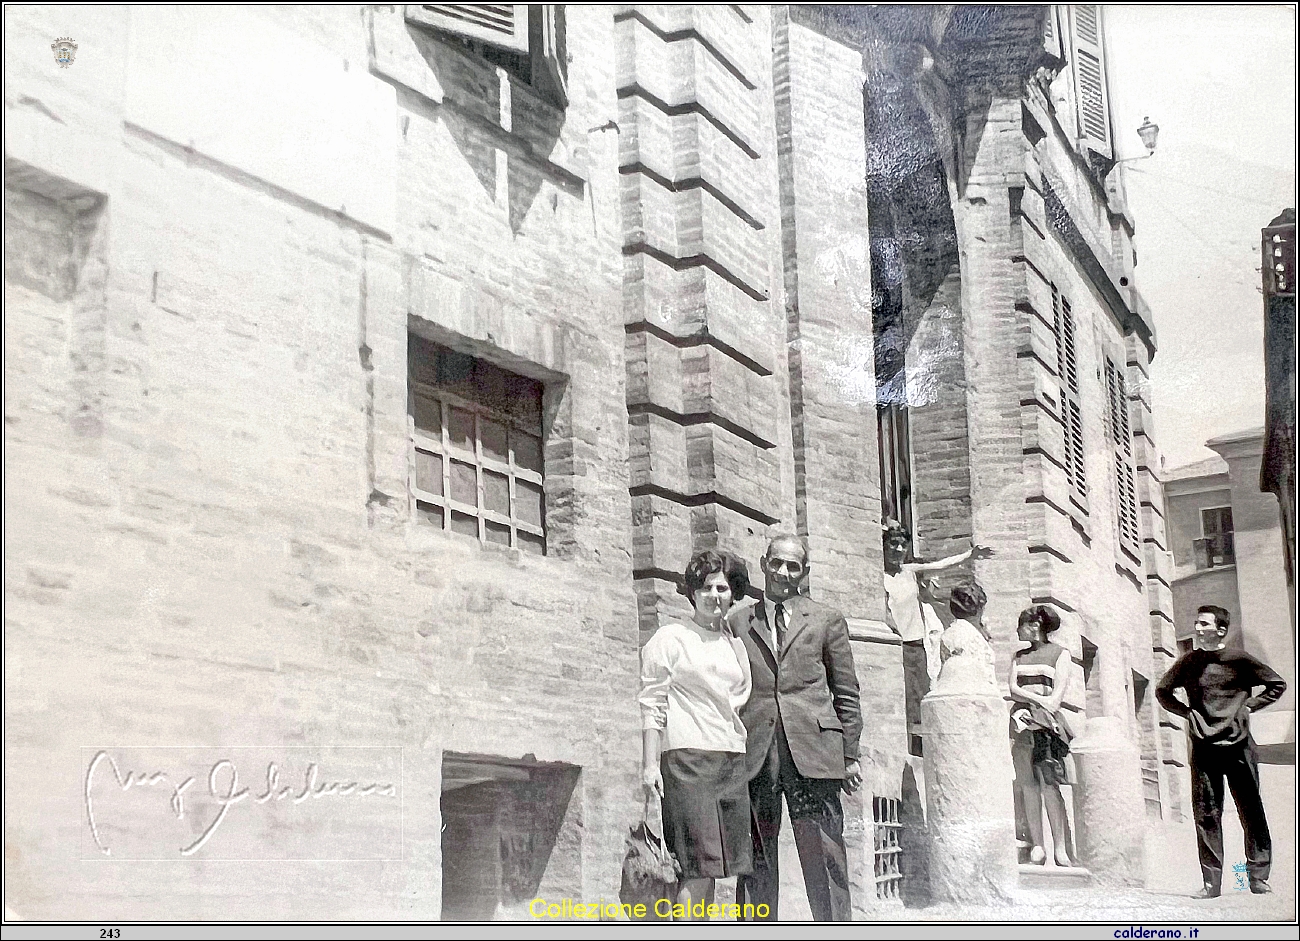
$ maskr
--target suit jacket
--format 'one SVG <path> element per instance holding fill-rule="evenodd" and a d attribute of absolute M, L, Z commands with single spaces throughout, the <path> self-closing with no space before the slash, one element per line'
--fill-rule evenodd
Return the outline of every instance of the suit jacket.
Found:
<path fill-rule="evenodd" d="M 734 631 L 742 640 L 749 655 L 752 677 L 752 694 L 740 713 L 747 732 L 747 772 L 751 779 L 760 771 L 771 747 L 779 715 L 798 773 L 807 778 L 844 779 L 846 759 L 858 759 L 862 726 L 859 690 L 846 620 L 840 612 L 801 595 L 786 601 L 786 626 L 783 650 L 776 652 L 772 629 L 768 624 L 769 611 L 774 618 L 775 606 L 767 599 L 737 611 L 731 620 Z"/>

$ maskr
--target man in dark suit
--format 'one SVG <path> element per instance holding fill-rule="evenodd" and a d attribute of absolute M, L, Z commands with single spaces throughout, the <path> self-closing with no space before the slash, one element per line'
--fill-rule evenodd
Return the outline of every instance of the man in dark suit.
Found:
<path fill-rule="evenodd" d="M 809 568 L 807 545 L 801 537 L 783 534 L 772 538 L 761 564 L 767 583 L 763 601 L 736 612 L 731 624 L 748 649 L 753 679 L 752 695 L 740 712 L 747 731 L 747 767 L 754 820 L 755 873 L 738 877 L 738 903 L 767 904 L 771 921 L 777 918 L 779 879 L 777 842 L 781 821 L 781 800 L 785 796 L 813 917 L 819 921 L 851 920 L 851 903 L 840 791 L 852 793 L 862 784 L 858 758 L 862 726 L 858 684 L 844 615 L 799 593 Z"/>

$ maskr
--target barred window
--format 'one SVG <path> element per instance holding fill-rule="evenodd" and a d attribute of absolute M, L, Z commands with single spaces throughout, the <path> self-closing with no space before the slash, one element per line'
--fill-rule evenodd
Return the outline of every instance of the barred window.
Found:
<path fill-rule="evenodd" d="M 543 384 L 411 334 L 408 345 L 408 398 L 411 451 L 410 485 L 417 516 L 422 523 L 490 543 L 538 554 L 546 554 L 542 410 Z"/>
<path fill-rule="evenodd" d="M 874 848 L 876 895 L 878 899 L 901 899 L 901 886 L 903 877 L 901 869 L 901 843 L 900 800 L 873 795 Z"/>

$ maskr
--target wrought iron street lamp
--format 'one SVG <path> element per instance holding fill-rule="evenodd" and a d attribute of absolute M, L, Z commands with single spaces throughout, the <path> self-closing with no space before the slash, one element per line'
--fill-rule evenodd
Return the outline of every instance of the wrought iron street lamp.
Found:
<path fill-rule="evenodd" d="M 1125 163 L 1149 158 L 1154 154 L 1159 130 L 1159 126 L 1151 121 L 1149 117 L 1144 117 L 1143 123 L 1137 128 L 1137 132 L 1143 144 L 1146 148 L 1147 153 L 1138 157 L 1125 158 L 1115 162 L 1117 163 Z"/>

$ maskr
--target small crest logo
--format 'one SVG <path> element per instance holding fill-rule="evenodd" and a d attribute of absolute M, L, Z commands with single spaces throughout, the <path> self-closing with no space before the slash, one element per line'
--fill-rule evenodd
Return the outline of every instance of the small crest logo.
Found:
<path fill-rule="evenodd" d="M 66 68 L 74 62 L 78 44 L 71 37 L 57 38 L 51 46 L 57 61 L 61 68 Z"/>

